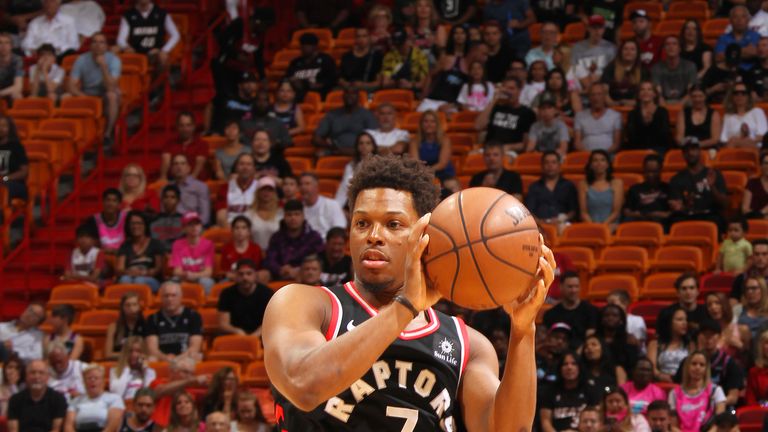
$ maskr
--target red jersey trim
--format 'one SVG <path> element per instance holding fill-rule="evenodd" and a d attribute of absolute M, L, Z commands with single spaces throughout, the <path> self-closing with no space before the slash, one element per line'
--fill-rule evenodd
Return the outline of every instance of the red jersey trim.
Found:
<path fill-rule="evenodd" d="M 452 317 L 457 327 L 458 333 L 462 347 L 462 356 L 460 372 L 460 377 L 462 376 L 468 362 L 470 351 L 469 339 L 468 334 L 467 328 L 465 322 L 461 318 L 457 317 Z"/>
<path fill-rule="evenodd" d="M 325 335 L 326 340 L 329 341 L 337 337 L 340 329 L 341 321 L 341 311 L 342 309 L 340 301 L 334 293 L 327 288 L 323 286 L 317 286 L 327 293 L 331 300 L 332 312 L 329 324 L 327 329 Z"/>

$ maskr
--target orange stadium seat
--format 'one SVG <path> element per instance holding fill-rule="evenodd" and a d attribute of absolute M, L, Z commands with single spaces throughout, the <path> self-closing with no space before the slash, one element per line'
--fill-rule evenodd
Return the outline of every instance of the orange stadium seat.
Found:
<path fill-rule="evenodd" d="M 748 176 L 745 172 L 739 171 L 721 171 L 725 181 L 729 196 L 729 209 L 735 212 L 739 212 L 741 207 L 743 194 L 746 185 L 748 181 Z"/>
<path fill-rule="evenodd" d="M 335 109 L 343 107 L 343 90 L 333 90 L 327 94 L 325 101 L 323 105 L 323 111 L 327 112 Z M 365 107 L 367 104 L 367 95 L 365 91 L 358 91 L 359 99 L 359 103 L 361 107 Z"/>
<path fill-rule="evenodd" d="M 687 0 L 685 1 L 675 1 L 670 4 L 669 9 L 666 14 L 665 21 L 694 19 L 700 22 L 700 23 L 706 21 L 709 17 L 709 10 L 708 3 L 704 1 L 693 1 Z"/>
<path fill-rule="evenodd" d="M 316 149 L 312 142 L 312 136 L 308 134 L 302 134 L 293 137 L 293 146 L 289 147 L 284 150 L 284 156 L 288 157 L 313 158 L 315 155 Z"/>
<path fill-rule="evenodd" d="M 559 242 L 559 246 L 582 246 L 590 248 L 599 253 L 603 248 L 609 244 L 610 240 L 610 235 L 607 226 L 597 223 L 576 223 L 567 226 L 560 237 Z"/>
<path fill-rule="evenodd" d="M 703 263 L 702 252 L 700 248 L 695 246 L 662 246 L 656 253 L 654 260 L 650 263 L 649 272 L 675 272 L 679 273 L 688 271 L 698 273 L 703 272 Z"/>
<path fill-rule="evenodd" d="M 255 336 L 232 335 L 217 336 L 213 342 L 213 346 L 206 356 L 208 361 L 215 360 L 224 360 L 237 362 L 242 364 L 246 364 L 263 357 L 260 338 Z"/>
<path fill-rule="evenodd" d="M 679 35 L 685 21 L 684 19 L 666 19 L 656 24 L 654 30 L 654 34 L 659 36 L 665 38 L 669 36 L 677 36 Z"/>
<path fill-rule="evenodd" d="M 675 223 L 671 228 L 669 234 L 666 239 L 665 245 L 690 245 L 695 246 L 701 250 L 703 261 L 701 271 L 707 270 L 714 262 L 719 242 L 717 226 L 713 222 L 701 221 L 686 221 Z"/>
<path fill-rule="evenodd" d="M 683 157 L 681 149 L 673 149 L 666 152 L 664 159 L 663 167 L 663 171 L 667 172 L 676 173 L 685 168 L 686 167 L 686 163 Z M 701 159 L 705 166 L 710 166 L 708 152 L 701 151 Z"/>
<path fill-rule="evenodd" d="M 249 387 L 269 387 L 270 383 L 263 361 L 257 361 L 247 365 L 246 374 L 243 378 L 243 384 Z"/>
<path fill-rule="evenodd" d="M 329 198 L 335 198 L 338 189 L 340 184 L 340 179 L 321 178 L 318 182 L 320 194 Z"/>
<path fill-rule="evenodd" d="M 537 23 L 531 24 L 528 28 L 529 33 L 533 46 L 539 45 L 541 40 L 541 31 L 542 23 L 538 22 Z"/>
<path fill-rule="evenodd" d="M 662 225 L 655 222 L 626 222 L 619 225 L 613 239 L 613 245 L 642 246 L 649 250 L 650 255 L 664 242 L 664 234 Z"/>
<path fill-rule="evenodd" d="M 233 285 L 233 282 L 225 280 L 216 284 L 212 287 L 210 292 L 206 299 L 206 306 L 210 307 L 214 307 L 217 305 L 219 296 L 224 289 L 229 287 Z"/>
<path fill-rule="evenodd" d="M 576 151 L 566 154 L 565 158 L 562 164 L 562 172 L 570 174 L 583 174 L 585 171 L 585 167 L 590 156 L 590 152 L 586 151 Z"/>
<path fill-rule="evenodd" d="M 471 153 L 466 156 L 462 165 L 462 175 L 472 176 L 486 169 L 483 154 L 477 153 Z"/>
<path fill-rule="evenodd" d="M 644 280 L 643 287 L 640 293 L 641 297 L 645 299 L 661 300 L 668 299 L 677 299 L 677 294 L 674 285 L 675 280 L 680 276 L 680 272 L 675 272 L 671 273 L 661 273 L 649 274 Z M 666 302 L 665 306 L 669 304 Z"/>
<path fill-rule="evenodd" d="M 523 195 L 527 194 L 529 188 L 531 184 L 532 184 L 539 180 L 539 177 L 535 176 L 527 175 L 522 175 L 521 178 L 523 185 Z"/>
<path fill-rule="evenodd" d="M 140 284 L 114 284 L 106 287 L 103 295 L 100 300 L 100 307 L 104 308 L 119 309 L 121 298 L 127 293 L 132 292 L 138 295 L 140 303 L 146 308 L 154 306 L 153 305 L 152 291 L 148 285 Z"/>
<path fill-rule="evenodd" d="M 58 285 L 51 290 L 50 298 L 45 307 L 50 310 L 56 305 L 67 304 L 71 305 L 80 311 L 89 309 L 99 304 L 98 288 L 92 285 L 80 284 L 69 284 L 65 285 Z"/>
<path fill-rule="evenodd" d="M 28 149 L 29 173 L 27 180 L 27 184 L 29 191 L 30 197 L 40 196 L 44 201 L 48 194 L 48 186 L 52 183 L 51 197 L 58 197 L 58 179 L 54 176 L 55 168 L 47 154 L 30 151 Z"/>
<path fill-rule="evenodd" d="M 186 306 L 195 308 L 201 306 L 205 304 L 205 296 L 203 287 L 199 284 L 184 282 L 181 284 L 182 294 L 182 303 Z M 157 304 L 160 304 L 160 300 L 158 296 Z"/>
<path fill-rule="evenodd" d="M 468 154 L 474 147 L 477 141 L 475 137 L 471 134 L 467 133 L 460 133 L 452 132 L 445 135 L 450 141 L 453 155 L 463 156 Z"/>
<path fill-rule="evenodd" d="M 541 175 L 541 158 L 542 154 L 539 152 L 527 152 L 518 155 L 513 164 L 513 170 L 522 175 Z"/>
<path fill-rule="evenodd" d="M 232 368 L 234 370 L 237 377 L 240 378 L 241 374 L 241 367 L 239 363 L 231 361 L 219 360 L 213 360 L 211 361 L 203 361 L 197 364 L 195 373 L 198 375 L 213 375 L 221 369 L 228 367 Z"/>
<path fill-rule="evenodd" d="M 77 119 L 63 118 L 51 118 L 42 120 L 38 125 L 38 129 L 33 132 L 29 138 L 56 141 L 60 141 L 74 145 L 73 154 L 86 149 L 86 143 L 81 122 Z"/>
<path fill-rule="evenodd" d="M 297 49 L 284 49 L 277 52 L 274 57 L 271 66 L 270 64 L 270 69 L 277 72 L 281 77 L 287 69 L 291 61 L 301 55 L 300 51 Z"/>
<path fill-rule="evenodd" d="M 77 323 L 72 326 L 73 331 L 78 333 L 84 337 L 92 338 L 95 346 L 90 351 L 100 351 L 104 345 L 108 326 L 112 323 L 116 322 L 118 318 L 119 312 L 115 310 L 86 310 L 81 313 Z M 98 357 L 102 357 L 100 354 Z"/>
<path fill-rule="evenodd" d="M 205 231 L 202 236 L 207 239 L 211 241 L 215 244 L 217 249 L 219 249 L 232 241 L 232 233 L 229 227 L 225 227 L 213 226 Z"/>
<path fill-rule="evenodd" d="M 762 219 L 748 219 L 748 231 L 745 237 L 750 241 L 768 238 L 768 220 Z"/>
<path fill-rule="evenodd" d="M 738 421 L 739 428 L 741 432 L 758 432 L 763 430 L 763 424 L 766 414 L 768 414 L 768 408 L 757 405 L 753 406 L 746 406 L 737 409 L 736 414 Z"/>
<path fill-rule="evenodd" d="M 617 179 L 622 180 L 623 184 L 624 193 L 626 194 L 630 187 L 637 184 L 641 183 L 645 180 L 641 174 L 633 173 L 624 173 L 618 172 L 620 173 L 614 173 L 614 177 Z"/>
<path fill-rule="evenodd" d="M 704 41 L 712 46 L 714 46 L 717 40 L 725 31 L 729 24 L 729 18 L 716 18 L 714 19 L 709 19 L 703 23 L 702 30 Z"/>
<path fill-rule="evenodd" d="M 15 119 L 14 123 L 16 127 L 16 132 L 20 140 L 24 140 L 30 137 L 31 133 L 34 131 L 37 126 L 35 122 L 22 119 Z"/>
<path fill-rule="evenodd" d="M 554 249 L 555 251 L 561 254 L 568 256 L 577 270 L 586 274 L 592 273 L 595 269 L 596 264 L 595 263 L 594 251 L 588 247 L 576 246 L 560 246 Z"/>
<path fill-rule="evenodd" d="M 320 94 L 314 91 L 310 91 L 305 94 L 303 102 L 300 105 L 302 109 L 304 114 L 313 114 L 321 112 L 323 109 L 323 105 L 322 98 Z"/>
<path fill-rule="evenodd" d="M 354 44 L 356 36 L 356 28 L 352 27 L 353 28 L 344 28 L 340 30 L 335 40 L 334 44 L 334 48 L 338 48 L 351 49 Z"/>
<path fill-rule="evenodd" d="M 290 44 L 290 48 L 295 49 L 300 49 L 300 38 L 303 34 L 310 33 L 315 34 L 319 40 L 318 46 L 321 51 L 326 51 L 333 47 L 334 39 L 331 30 L 322 28 L 312 28 L 308 29 L 304 29 L 295 31 L 292 36 Z"/>
<path fill-rule="evenodd" d="M 312 171 L 312 160 L 307 158 L 293 157 L 286 157 L 286 161 L 290 164 L 294 175 L 300 175 L 305 172 Z"/>
<path fill-rule="evenodd" d="M 371 109 L 374 109 L 384 102 L 387 102 L 393 105 L 398 111 L 405 112 L 413 110 L 416 105 L 416 101 L 413 92 L 409 90 L 390 89 L 375 91 L 371 105 Z"/>
<path fill-rule="evenodd" d="M 590 278 L 587 291 L 585 295 L 586 299 L 592 299 L 597 300 L 606 298 L 610 292 L 616 289 L 624 289 L 629 293 L 632 299 L 638 299 L 638 286 L 637 279 L 633 276 L 617 274 L 608 274 L 606 275 L 601 275 Z"/>
<path fill-rule="evenodd" d="M 575 43 L 580 41 L 584 39 L 586 34 L 586 27 L 583 22 L 579 21 L 579 22 L 570 23 L 566 25 L 563 32 L 561 37 L 561 41 L 565 43 Z"/>
<path fill-rule="evenodd" d="M 23 145 L 28 155 L 34 153 L 37 159 L 43 160 L 51 164 L 52 169 L 56 171 L 60 170 L 64 163 L 72 160 L 72 146 L 64 145 L 55 141 L 43 140 L 27 139 L 23 141 Z"/>
<path fill-rule="evenodd" d="M 475 121 L 479 113 L 472 111 L 459 111 L 453 115 L 448 124 L 448 131 L 453 132 L 464 132 L 472 134 L 476 134 Z"/>
<path fill-rule="evenodd" d="M 602 251 L 601 257 L 595 264 L 596 273 L 629 273 L 635 276 L 640 281 L 643 275 L 647 272 L 649 264 L 648 254 L 646 249 L 638 246 L 609 246 Z"/>
<path fill-rule="evenodd" d="M 656 153 L 651 150 L 625 150 L 617 153 L 613 162 L 614 169 L 616 172 L 631 173 L 636 173 L 641 174 L 643 171 L 643 160 L 649 155 Z"/>
<path fill-rule="evenodd" d="M 345 167 L 353 158 L 346 156 L 326 156 L 318 159 L 314 171 L 317 176 L 321 178 L 326 178 L 339 179 L 342 177 Z"/>
<path fill-rule="evenodd" d="M 215 307 L 206 307 L 206 308 L 197 309 L 201 316 L 203 324 L 203 333 L 206 338 L 210 338 L 215 336 L 219 334 L 219 329 L 218 312 Z"/>
<path fill-rule="evenodd" d="M 742 171 L 746 173 L 756 172 L 758 165 L 758 153 L 757 149 L 741 148 L 726 148 L 718 149 L 717 154 L 712 166 L 722 171 L 729 170 Z"/>
<path fill-rule="evenodd" d="M 541 223 L 543 224 L 539 224 L 539 228 L 540 232 L 544 238 L 545 242 L 548 246 L 552 248 L 557 246 L 559 241 L 559 236 L 557 227 L 552 224 Z"/>
<path fill-rule="evenodd" d="M 666 301 L 640 300 L 631 304 L 628 309 L 629 313 L 640 316 L 644 319 L 647 329 L 655 329 L 656 320 L 661 309 L 666 308 L 670 303 Z"/>
<path fill-rule="evenodd" d="M 709 273 L 701 277 L 700 284 L 700 293 L 705 294 L 711 292 L 721 292 L 725 294 L 729 294 L 736 276 L 729 273 Z"/>
<path fill-rule="evenodd" d="M 23 98 L 15 101 L 13 107 L 7 111 L 7 115 L 15 119 L 25 119 L 38 124 L 42 119 L 50 117 L 53 113 L 54 109 L 53 100 L 49 98 Z"/>

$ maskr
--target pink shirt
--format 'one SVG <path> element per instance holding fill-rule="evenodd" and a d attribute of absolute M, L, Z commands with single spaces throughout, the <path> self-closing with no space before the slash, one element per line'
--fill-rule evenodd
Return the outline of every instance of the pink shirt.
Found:
<path fill-rule="evenodd" d="M 667 398 L 666 392 L 659 387 L 652 383 L 648 385 L 641 391 L 636 389 L 632 382 L 626 382 L 621 386 L 628 396 L 632 413 L 640 413 L 645 414 L 650 403 L 657 400 L 666 400 Z"/>
<path fill-rule="evenodd" d="M 170 262 L 170 266 L 174 268 L 180 267 L 182 270 L 192 272 L 199 272 L 203 270 L 207 267 L 213 268 L 215 248 L 213 242 L 201 237 L 195 246 L 190 245 L 186 238 L 186 236 L 177 240 L 173 243 Z"/>

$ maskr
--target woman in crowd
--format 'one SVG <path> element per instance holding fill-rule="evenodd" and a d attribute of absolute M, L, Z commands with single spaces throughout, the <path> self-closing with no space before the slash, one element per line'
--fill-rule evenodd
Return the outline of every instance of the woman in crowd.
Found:
<path fill-rule="evenodd" d="M 147 189 L 147 181 L 145 173 L 140 165 L 133 163 L 129 163 L 124 168 L 121 175 L 120 183 L 118 188 L 122 194 L 123 207 L 143 211 L 150 213 L 156 213 L 160 208 L 160 201 L 157 192 L 153 190 Z"/>
<path fill-rule="evenodd" d="M 202 403 L 202 413 L 204 418 L 213 411 L 220 411 L 232 417 L 237 410 L 238 379 L 234 370 L 230 367 L 223 367 L 214 374 L 208 390 Z"/>
<path fill-rule="evenodd" d="M 764 151 L 760 157 L 760 176 L 750 179 L 744 189 L 741 208 L 746 217 L 758 219 L 768 219 L 768 152 Z"/>
<path fill-rule="evenodd" d="M 624 195 L 622 180 L 613 178 L 612 166 L 609 154 L 603 150 L 595 150 L 591 153 L 585 168 L 586 178 L 580 181 L 578 187 L 578 195 L 581 217 L 584 222 L 599 223 L 605 224 L 613 230 L 618 223 L 621 209 L 623 205 Z"/>
<path fill-rule="evenodd" d="M 116 366 L 110 369 L 109 375 L 109 388 L 110 392 L 115 394 L 126 400 L 132 400 L 139 389 L 150 386 L 157 376 L 156 371 L 147 364 L 148 353 L 145 341 L 141 336 L 131 336 L 125 342 L 118 358 Z"/>
<path fill-rule="evenodd" d="M 694 84 L 689 90 L 689 105 L 686 106 L 678 113 L 676 131 L 676 142 L 681 145 L 686 137 L 696 137 L 699 141 L 701 149 L 714 148 L 719 145 L 722 124 L 722 120 L 719 112 L 711 108 L 707 102 L 707 98 L 704 87 L 700 84 Z"/>
<path fill-rule="evenodd" d="M 76 317 L 76 310 L 71 304 L 61 304 L 53 307 L 50 317 L 48 321 L 52 329 L 51 333 L 45 341 L 46 348 L 50 344 L 56 342 L 60 343 L 66 348 L 69 355 L 72 360 L 79 360 L 84 348 L 84 341 L 81 335 L 75 332 L 71 327 Z"/>
<path fill-rule="evenodd" d="M 454 26 L 451 32 L 446 50 L 441 54 L 436 64 L 432 69 L 429 81 L 429 88 L 426 98 L 422 99 L 417 108 L 418 113 L 430 110 L 442 111 L 448 114 L 457 111 L 459 107 L 457 101 L 463 86 L 468 80 L 468 72 L 469 68 L 467 55 L 469 48 L 465 27 Z"/>
<path fill-rule="evenodd" d="M 296 90 L 294 82 L 290 80 L 283 80 L 277 88 L 275 96 L 275 101 L 271 109 L 271 113 L 286 126 L 290 135 L 293 136 L 303 133 L 305 129 L 305 121 L 303 111 L 296 101 Z"/>
<path fill-rule="evenodd" d="M 118 250 L 115 270 L 119 283 L 134 284 L 144 284 L 149 286 L 156 293 L 163 277 L 166 249 L 164 244 L 160 241 L 151 237 L 149 220 L 144 213 L 137 211 L 130 211 L 126 219 L 125 232 L 125 240 Z"/>
<path fill-rule="evenodd" d="M 603 397 L 602 408 L 605 419 L 604 424 L 611 425 L 609 430 L 615 432 L 651 432 L 650 426 L 643 415 L 630 409 L 629 400 L 625 391 L 620 387 L 611 387 L 606 389 Z"/>
<path fill-rule="evenodd" d="M 760 334 L 756 344 L 755 343 L 756 352 L 754 360 L 755 365 L 749 370 L 747 379 L 746 394 L 746 403 L 749 405 L 761 405 L 765 406 L 768 402 L 768 330 L 763 330 Z"/>
<path fill-rule="evenodd" d="M 698 72 L 698 78 L 701 79 L 712 63 L 712 48 L 703 41 L 703 36 L 701 28 L 697 20 L 691 19 L 686 21 L 681 29 L 679 40 L 681 45 L 681 57 L 692 62 L 696 65 Z"/>
<path fill-rule="evenodd" d="M 6 417 L 8 414 L 8 403 L 11 397 L 23 389 L 25 385 L 25 367 L 24 363 L 18 356 L 14 354 L 3 364 L 2 371 L 2 382 L 0 382 L 0 417 Z"/>
<path fill-rule="evenodd" d="M 733 318 L 733 311 L 726 295 L 721 292 L 708 292 L 705 298 L 705 304 L 709 317 L 717 321 L 721 325 L 723 338 L 722 339 L 722 348 L 727 351 L 730 355 L 738 355 L 744 346 L 738 330 L 738 326 Z"/>
<path fill-rule="evenodd" d="M 279 230 L 280 222 L 283 217 L 283 211 L 281 207 L 277 193 L 277 185 L 275 181 L 272 177 L 261 177 L 259 182 L 252 208 L 246 211 L 245 216 L 251 221 L 252 227 L 252 236 L 254 241 L 263 251 L 267 250 L 270 237 Z M 288 184 L 287 180 L 284 185 Z"/>
<path fill-rule="evenodd" d="M 528 72 L 528 78 L 520 93 L 519 99 L 521 104 L 531 107 L 537 96 L 545 90 L 547 83 L 546 79 L 548 74 L 546 63 L 544 60 L 536 60 L 529 65 Z"/>
<path fill-rule="evenodd" d="M 714 416 L 725 411 L 725 395 L 721 387 L 712 383 L 709 360 L 706 354 L 700 351 L 695 351 L 683 362 L 682 383 L 675 386 L 668 396 L 669 403 L 678 418 L 679 429 L 683 432 L 698 432 Z"/>
<path fill-rule="evenodd" d="M 546 79 L 546 86 L 544 91 L 537 96 L 532 105 L 535 109 L 539 105 L 539 101 L 543 98 L 545 94 L 553 96 L 560 115 L 565 122 L 571 127 L 575 114 L 583 109 L 581 99 L 577 91 L 573 91 L 569 89 L 565 74 L 562 69 L 556 67 L 548 72 Z"/>
<path fill-rule="evenodd" d="M 373 155 L 378 154 L 378 146 L 373 136 L 367 132 L 362 132 L 357 137 L 355 144 L 354 155 L 352 160 L 346 164 L 339 186 L 335 196 L 335 199 L 342 208 L 346 205 L 348 199 L 347 194 L 350 181 L 358 164 L 363 160 Z"/>
<path fill-rule="evenodd" d="M 411 24 L 411 28 L 414 40 L 414 47 L 422 50 L 429 60 L 430 65 L 434 65 L 436 60 L 435 53 L 437 49 L 446 45 L 447 41 L 447 37 L 446 28 L 438 25 L 438 15 L 432 0 L 417 0 L 415 3 L 415 14 Z"/>
<path fill-rule="evenodd" d="M 116 394 L 105 391 L 105 376 L 104 368 L 99 365 L 89 365 L 82 372 L 85 388 L 85 393 L 75 397 L 69 405 L 64 423 L 64 432 L 117 432 L 122 422 L 125 406 L 122 398 Z"/>
<path fill-rule="evenodd" d="M 550 390 L 542 395 L 539 414 L 541 420 L 542 432 L 570 431 L 578 428 L 579 412 L 586 407 L 594 407 L 599 405 L 600 401 L 599 391 L 588 385 L 580 367 L 577 355 L 571 351 L 562 356 L 557 368 L 557 379 L 554 386 Z"/>
<path fill-rule="evenodd" d="M 416 139 L 412 141 L 409 153 L 412 158 L 420 160 L 432 168 L 437 178 L 441 180 L 457 175 L 451 161 L 451 143 L 449 138 L 445 135 L 439 118 L 436 112 L 431 110 L 423 113 L 420 122 L 420 127 L 416 135 Z"/>
<path fill-rule="evenodd" d="M 620 306 L 613 304 L 608 304 L 600 310 L 598 317 L 598 325 L 595 334 L 603 340 L 615 364 L 622 367 L 627 372 L 633 369 L 639 354 L 639 344 L 636 338 L 627 332 L 627 317 L 625 312 Z"/>
<path fill-rule="evenodd" d="M 688 331 L 687 314 L 679 305 L 672 315 L 670 322 L 664 323 L 657 323 L 658 328 L 657 339 L 651 340 L 648 344 L 648 356 L 654 367 L 654 376 L 657 381 L 671 383 L 681 363 L 688 355 L 692 350 L 692 345 L 688 337 Z"/>
<path fill-rule="evenodd" d="M 768 129 L 768 123 L 764 111 L 760 108 L 755 106 L 752 96 L 746 84 L 742 82 L 737 82 L 730 87 L 725 99 L 725 113 L 720 141 L 725 147 L 735 147 L 756 148 L 762 143 L 763 137 Z"/>
<path fill-rule="evenodd" d="M 586 338 L 582 350 L 582 364 L 584 368 L 583 372 L 589 385 L 598 388 L 605 388 L 626 382 L 627 376 L 626 372 L 623 367 L 614 363 L 610 353 L 605 344 L 601 339 L 596 336 L 592 335 Z"/>
<path fill-rule="evenodd" d="M 648 80 L 650 76 L 647 70 L 643 66 L 640 60 L 640 54 L 637 42 L 633 39 L 629 39 L 621 43 L 619 50 L 619 55 L 610 63 L 604 69 L 600 81 L 608 85 L 608 96 L 609 105 L 616 105 L 633 106 L 637 104 L 638 90 L 641 82 Z"/>
<path fill-rule="evenodd" d="M 479 112 L 483 110 L 492 99 L 495 91 L 495 85 L 487 80 L 485 76 L 485 66 L 483 62 L 479 61 L 472 61 L 469 66 L 469 71 L 467 81 L 461 88 L 457 101 L 463 110 L 468 111 Z"/>
<path fill-rule="evenodd" d="M 672 135 L 668 111 L 663 107 L 659 105 L 659 97 L 655 85 L 649 81 L 642 81 L 639 86 L 637 94 L 637 102 L 634 109 L 629 113 L 625 133 L 625 142 L 621 150 L 633 150 L 652 149 L 662 156 L 671 147 Z"/>
<path fill-rule="evenodd" d="M 271 430 L 262 412 L 258 401 L 255 395 L 251 391 L 243 390 L 238 393 L 237 400 L 237 420 L 232 420 L 231 432 L 267 432 Z"/>
<path fill-rule="evenodd" d="M 374 4 L 371 8 L 368 14 L 368 27 L 371 40 L 371 44 L 374 48 L 385 52 L 388 50 L 390 43 L 390 30 L 393 20 L 392 10 L 387 6 L 382 4 Z"/>
<path fill-rule="evenodd" d="M 465 57 L 469 51 L 470 44 L 467 26 L 459 25 L 453 25 L 449 33 L 445 47 L 441 56 L 452 56 L 451 63 L 455 62 L 455 59 Z"/>
<path fill-rule="evenodd" d="M 768 289 L 764 278 L 759 276 L 750 275 L 744 278 L 743 291 L 741 302 L 743 307 L 740 315 L 737 320 L 745 346 L 750 346 L 750 341 L 755 340 L 759 330 L 768 319 Z"/>
<path fill-rule="evenodd" d="M 236 276 L 235 271 L 235 266 L 238 261 L 242 259 L 250 259 L 259 266 L 263 257 L 263 252 L 260 246 L 256 244 L 252 241 L 252 221 L 243 215 L 235 217 L 231 223 L 231 227 L 232 241 L 224 245 L 221 251 L 220 268 L 220 272 L 225 274 L 227 280 L 234 281 Z"/>
<path fill-rule="evenodd" d="M 172 400 L 170 421 L 168 426 L 162 431 L 166 432 L 205 432 L 205 424 L 202 422 L 195 404 L 194 397 L 189 393 L 182 390 L 175 394 Z"/>
<path fill-rule="evenodd" d="M 646 357 L 642 357 L 636 362 L 635 367 L 632 373 L 632 380 L 625 383 L 622 386 L 628 397 L 630 407 L 633 413 L 639 413 L 646 414 L 648 405 L 653 401 L 666 399 L 666 392 L 653 383 L 653 363 Z"/>
<path fill-rule="evenodd" d="M 122 352 L 124 343 L 132 336 L 145 337 L 145 325 L 142 307 L 138 294 L 134 292 L 127 292 L 121 296 L 118 318 L 116 322 L 110 323 L 107 329 L 105 347 L 105 357 L 108 359 L 117 359 L 120 352 Z"/>
<path fill-rule="evenodd" d="M 213 162 L 215 174 L 218 180 L 227 181 L 232 177 L 235 162 L 241 154 L 247 153 L 251 153 L 252 149 L 241 142 L 240 127 L 238 120 L 234 119 L 226 120 L 224 131 L 225 144 L 215 151 Z"/>

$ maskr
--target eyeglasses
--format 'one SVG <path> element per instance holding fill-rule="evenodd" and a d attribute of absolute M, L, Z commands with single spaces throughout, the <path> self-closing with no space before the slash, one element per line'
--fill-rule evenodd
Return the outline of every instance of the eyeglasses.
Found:
<path fill-rule="evenodd" d="M 749 290 L 759 290 L 760 288 L 760 286 L 758 285 L 748 285 L 744 287 L 746 288 L 744 289 Z"/>

